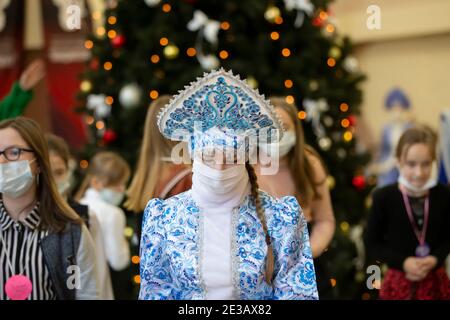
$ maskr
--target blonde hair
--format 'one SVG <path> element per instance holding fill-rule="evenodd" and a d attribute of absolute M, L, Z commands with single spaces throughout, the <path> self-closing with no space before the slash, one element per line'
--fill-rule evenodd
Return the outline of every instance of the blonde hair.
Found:
<path fill-rule="evenodd" d="M 39 214 L 41 218 L 39 229 L 46 230 L 53 232 L 60 232 L 64 231 L 67 223 L 83 224 L 82 220 L 72 209 L 61 196 L 58 191 L 51 172 L 48 147 L 45 137 L 39 125 L 34 120 L 23 117 L 16 118 L 0 122 L 0 129 L 12 128 L 17 131 L 22 138 L 33 151 L 40 171 L 37 176 L 38 183 L 37 188 L 37 195 L 39 203 Z"/>
<path fill-rule="evenodd" d="M 309 159 L 307 154 L 312 155 L 320 161 L 326 171 L 326 167 L 317 152 L 310 146 L 305 143 L 303 127 L 297 117 L 298 111 L 297 107 L 293 104 L 288 104 L 283 97 L 270 97 L 271 104 L 276 108 L 280 108 L 287 112 L 290 117 L 293 121 L 296 138 L 296 144 L 290 151 L 288 154 L 288 160 L 289 168 L 297 190 L 295 195 L 298 201 L 300 202 L 299 196 L 301 196 L 301 203 L 306 207 L 315 199 L 321 199 L 317 187 L 325 181 L 317 181 L 314 172 L 313 167 Z"/>
<path fill-rule="evenodd" d="M 406 155 L 412 145 L 417 144 L 424 144 L 428 146 L 433 160 L 437 159 L 436 158 L 437 134 L 429 127 L 425 125 L 415 125 L 417 126 L 408 129 L 402 134 L 397 145 L 396 150 L 396 157 L 400 160 L 403 155 Z"/>
<path fill-rule="evenodd" d="M 98 152 L 91 160 L 89 164 L 88 171 L 75 197 L 78 202 L 81 199 L 88 188 L 93 178 L 95 177 L 106 186 L 117 184 L 129 179 L 130 173 L 130 168 L 127 162 L 120 156 L 116 153 L 112 152 Z"/>
<path fill-rule="evenodd" d="M 176 142 L 166 139 L 160 132 L 157 123 L 157 116 L 162 108 L 170 102 L 170 95 L 164 95 L 152 102 L 148 110 L 145 123 L 143 140 L 141 146 L 136 170 L 131 183 L 127 191 L 128 198 L 125 203 L 125 207 L 130 210 L 136 212 L 140 212 L 144 210 L 149 199 L 154 198 L 159 179 L 164 163 L 160 157 L 169 157 Z"/>

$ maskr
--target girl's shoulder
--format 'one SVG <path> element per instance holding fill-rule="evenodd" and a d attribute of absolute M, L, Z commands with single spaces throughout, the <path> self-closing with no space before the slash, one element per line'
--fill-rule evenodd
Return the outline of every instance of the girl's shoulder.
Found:
<path fill-rule="evenodd" d="M 295 210 L 301 209 L 295 197 L 293 196 L 285 196 L 278 198 L 260 189 L 258 191 L 260 199 L 263 201 L 263 206 L 281 205 L 285 205 L 293 207 L 294 211 Z"/>
<path fill-rule="evenodd" d="M 313 148 L 306 144 L 305 149 L 305 156 L 310 165 L 312 170 L 313 170 L 314 176 L 314 182 L 317 184 L 321 184 L 326 181 L 327 175 L 327 170 L 325 165 L 322 159 L 318 153 Z"/>
<path fill-rule="evenodd" d="M 166 199 L 158 199 L 164 206 L 169 207 L 180 207 L 189 203 L 192 202 L 192 198 L 191 191 L 190 189 L 186 191 L 172 196 Z"/>
<path fill-rule="evenodd" d="M 439 183 L 437 185 L 430 190 L 431 194 L 433 195 L 433 194 L 439 197 L 439 198 L 448 202 L 450 202 L 450 186 Z"/>
<path fill-rule="evenodd" d="M 178 212 L 182 212 L 181 208 L 184 208 L 192 204 L 193 202 L 191 194 L 191 189 L 182 193 L 173 196 L 167 199 L 154 198 L 149 201 L 144 211 L 144 220 L 147 216 L 151 212 L 153 216 L 160 214 L 166 211 L 171 211 L 172 215 Z"/>
<path fill-rule="evenodd" d="M 109 203 L 101 199 L 89 199 L 89 200 L 81 202 L 80 200 L 80 203 L 88 206 L 88 208 L 92 208 L 92 209 L 97 215 L 98 217 L 99 215 L 106 216 L 125 216 L 125 212 L 119 207 Z"/>
<path fill-rule="evenodd" d="M 385 199 L 393 197 L 391 196 L 396 196 L 400 193 L 399 188 L 397 183 L 393 183 L 393 184 L 388 185 L 374 189 L 372 195 L 373 198 L 382 200 Z"/>
<path fill-rule="evenodd" d="M 288 219 L 289 220 L 293 219 L 297 220 L 303 216 L 302 208 L 300 206 L 297 200 L 294 196 L 286 196 L 279 198 L 273 196 L 264 191 L 259 190 L 259 195 L 261 202 L 263 208 L 266 213 L 266 216 L 270 219 L 275 216 L 284 220 Z"/>

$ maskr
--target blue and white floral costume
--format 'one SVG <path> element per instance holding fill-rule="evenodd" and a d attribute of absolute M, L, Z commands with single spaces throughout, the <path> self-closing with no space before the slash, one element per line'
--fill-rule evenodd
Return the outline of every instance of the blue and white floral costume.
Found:
<path fill-rule="evenodd" d="M 254 300 L 265 299 L 318 299 L 315 275 L 306 221 L 295 197 L 289 196 L 277 199 L 260 190 L 260 197 L 266 216 L 275 258 L 274 282 L 272 287 L 267 284 L 264 278 L 265 262 L 267 247 L 263 230 L 250 195 L 246 197 L 241 205 L 235 210 L 233 220 L 232 266 L 234 290 L 237 298 Z M 152 199 L 145 208 L 141 244 L 141 282 L 140 299 L 205 299 L 205 292 L 201 273 L 202 217 L 202 212 L 193 200 L 190 190 L 166 200 Z"/>
<path fill-rule="evenodd" d="M 200 190 L 202 171 L 195 171 L 200 162 L 194 161 L 193 186 L 191 190 L 165 200 L 151 199 L 144 212 L 140 253 L 141 277 L 140 299 L 208 299 L 215 296 L 224 299 L 318 299 L 315 273 L 306 222 L 295 196 L 278 199 L 258 190 L 261 207 L 266 217 L 269 242 L 255 208 L 255 200 L 249 191 L 249 176 L 242 164 L 235 166 L 237 184 L 225 193 L 217 192 L 220 202 L 223 194 L 232 195 L 236 191 L 236 200 L 230 207 L 221 202 L 216 206 L 203 207 L 199 194 L 211 199 L 217 190 L 206 182 Z M 188 143 L 191 154 L 210 148 L 235 151 L 244 149 L 246 156 L 252 153 L 251 148 L 255 147 L 252 138 L 266 138 L 272 142 L 278 141 L 282 135 L 282 125 L 269 101 L 230 72 L 219 70 L 205 75 L 172 99 L 159 115 L 158 124 L 161 132 L 167 139 L 184 141 Z M 215 210 L 222 211 L 228 219 L 225 244 L 204 225 L 219 221 L 211 215 Z M 216 289 L 211 283 L 211 270 L 220 270 L 217 275 L 224 275 L 227 294 L 210 294 Z M 270 285 L 265 280 L 268 243 L 272 246 L 274 257 L 274 274 Z M 223 250 L 216 260 L 210 259 L 219 251 L 203 250 L 218 240 L 217 247 Z M 221 223 L 215 230 L 226 229 Z M 224 185 L 219 184 L 218 189 L 227 190 Z M 202 256 L 205 251 L 211 253 Z"/>

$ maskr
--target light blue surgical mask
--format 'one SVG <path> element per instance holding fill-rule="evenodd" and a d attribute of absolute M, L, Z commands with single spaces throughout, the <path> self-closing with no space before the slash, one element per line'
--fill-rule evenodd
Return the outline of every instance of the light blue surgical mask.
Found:
<path fill-rule="evenodd" d="M 110 204 L 115 206 L 119 206 L 122 202 L 125 196 L 124 192 L 120 192 L 113 190 L 109 188 L 105 188 L 100 191 L 100 196 L 102 200 Z"/>
<path fill-rule="evenodd" d="M 32 173 L 30 164 L 37 159 L 34 159 L 30 161 L 26 160 L 10 162 L 0 164 L 0 193 L 12 198 L 18 198 L 25 194 L 30 189 L 34 182 L 34 177 Z"/>
<path fill-rule="evenodd" d="M 71 184 L 72 178 L 70 174 L 68 174 L 64 179 L 58 182 L 57 183 L 58 192 L 63 196 L 66 196 L 71 187 Z"/>

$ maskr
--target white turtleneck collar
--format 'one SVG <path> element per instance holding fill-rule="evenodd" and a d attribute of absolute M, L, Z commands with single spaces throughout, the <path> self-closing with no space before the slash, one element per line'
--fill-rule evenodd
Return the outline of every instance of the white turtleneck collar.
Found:
<path fill-rule="evenodd" d="M 192 189 L 192 195 L 195 202 L 200 206 L 206 208 L 216 208 L 219 206 L 223 208 L 233 208 L 239 205 L 250 192 L 251 188 L 248 174 L 244 164 L 239 164 L 223 170 L 214 169 L 210 167 L 198 160 L 194 160 L 193 166 Z"/>

